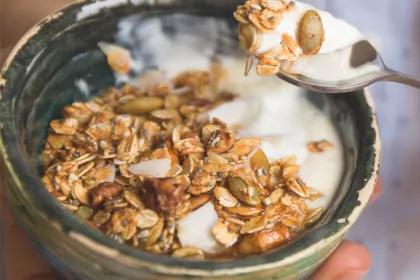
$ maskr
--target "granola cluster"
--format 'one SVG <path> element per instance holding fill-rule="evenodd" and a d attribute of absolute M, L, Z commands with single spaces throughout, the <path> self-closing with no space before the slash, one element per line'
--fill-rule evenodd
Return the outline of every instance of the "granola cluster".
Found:
<path fill-rule="evenodd" d="M 161 71 L 148 71 L 141 79 L 141 89 L 126 84 L 121 89 L 111 88 L 87 102 L 76 102 L 63 108 L 63 118 L 52 122 L 42 155 L 45 171 L 42 179 L 48 191 L 67 209 L 96 229 L 120 243 L 125 243 L 153 253 L 170 255 L 177 258 L 202 259 L 207 255 L 198 248 L 183 247 L 177 236 L 176 222 L 210 201 L 213 205 L 220 219 L 213 229 L 214 238 L 229 249 L 230 256 L 243 256 L 263 252 L 288 242 L 321 216 L 323 209 L 308 209 L 307 201 L 316 200 L 322 196 L 304 183 L 298 176 L 299 167 L 294 156 L 270 162 L 260 146 L 261 138 L 242 138 L 235 129 L 219 119 L 209 119 L 207 112 L 219 105 L 233 100 L 236 96 L 219 90 L 219 82 L 223 77 L 223 69 L 216 61 L 210 71 L 186 71 L 167 81 Z"/>
<path fill-rule="evenodd" d="M 278 34 L 281 38 L 281 43 L 277 46 L 261 53 L 258 52 L 261 45 L 263 34 L 272 33 L 278 33 L 277 28 L 282 22 L 285 13 L 289 12 L 295 5 L 295 1 L 275 0 L 249 0 L 243 5 L 238 6 L 234 14 L 235 19 L 240 23 L 238 29 L 239 44 L 242 49 L 251 55 L 247 62 L 245 73 L 246 76 L 251 69 L 254 56 L 258 61 L 257 69 L 257 74 L 262 76 L 275 75 L 281 69 L 287 69 L 301 54 L 310 55 L 316 54 L 321 48 L 324 38 L 324 31 L 321 18 L 317 12 L 313 10 L 309 10 L 302 18 L 297 29 L 297 34 L 293 34 L 286 33 Z"/>

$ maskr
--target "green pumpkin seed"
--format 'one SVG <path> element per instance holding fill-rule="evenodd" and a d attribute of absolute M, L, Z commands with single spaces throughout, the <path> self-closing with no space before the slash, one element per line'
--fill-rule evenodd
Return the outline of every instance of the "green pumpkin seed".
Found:
<path fill-rule="evenodd" d="M 261 204 L 261 199 L 259 195 L 259 190 L 248 185 L 244 180 L 239 177 L 228 177 L 228 182 L 229 188 L 234 196 L 243 203 L 244 203 L 251 206 L 257 206 Z"/>
<path fill-rule="evenodd" d="M 93 214 L 93 210 L 90 208 L 86 206 L 82 206 L 81 205 L 75 213 L 75 215 L 79 218 L 85 220 L 89 219 L 92 215 Z"/>
<path fill-rule="evenodd" d="M 128 102 L 124 104 L 120 104 L 118 107 L 118 112 L 124 114 L 141 114 L 150 112 L 155 110 L 163 106 L 164 102 L 162 98 L 149 96 L 143 96 L 145 97 L 141 97 L 134 99 L 128 101 Z"/>
<path fill-rule="evenodd" d="M 310 10 L 305 13 L 301 21 L 298 32 L 298 43 L 302 50 L 303 54 L 308 55 L 313 55 L 319 52 L 321 48 L 325 38 L 325 33 L 321 17 L 315 10 Z"/>

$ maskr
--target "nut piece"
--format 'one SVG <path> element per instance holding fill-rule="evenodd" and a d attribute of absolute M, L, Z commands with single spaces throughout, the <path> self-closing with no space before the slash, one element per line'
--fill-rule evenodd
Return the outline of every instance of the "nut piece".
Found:
<path fill-rule="evenodd" d="M 122 189 L 121 185 L 114 183 L 107 182 L 103 182 L 98 185 L 94 188 L 90 190 L 91 195 L 92 199 L 92 206 L 95 208 L 99 207 L 103 202 L 105 199 L 114 197 L 118 196 Z"/>
<path fill-rule="evenodd" d="M 145 178 L 143 185 L 145 192 L 144 199 L 146 207 L 155 211 L 159 213 L 174 213 L 176 206 L 180 203 L 182 195 L 184 194 L 187 183 L 186 179 L 183 181 L 179 179 L 186 178 L 183 176 L 179 176 L 175 178 Z"/>
<path fill-rule="evenodd" d="M 186 248 L 181 248 L 174 251 L 173 252 L 171 256 L 175 258 L 185 259 L 192 260 L 203 260 L 204 258 L 204 253 L 200 250 L 196 248 L 190 247 L 184 247 Z"/>
<path fill-rule="evenodd" d="M 299 26 L 298 33 L 298 43 L 301 48 L 304 55 L 313 55 L 319 52 L 323 44 L 325 37 L 325 33 L 321 17 L 315 10 L 310 10 L 305 13 L 302 19 Z"/>
<path fill-rule="evenodd" d="M 215 196 L 218 200 L 220 204 L 227 208 L 234 207 L 239 203 L 237 199 L 230 193 L 228 189 L 221 187 L 216 187 L 213 191 L 213 192 Z"/>

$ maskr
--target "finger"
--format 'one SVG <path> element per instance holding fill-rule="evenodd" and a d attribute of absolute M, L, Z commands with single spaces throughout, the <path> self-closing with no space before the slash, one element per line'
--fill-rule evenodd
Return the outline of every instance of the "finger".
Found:
<path fill-rule="evenodd" d="M 382 180 L 379 178 L 372 194 L 369 201 L 369 204 L 372 204 L 378 199 L 382 192 Z"/>
<path fill-rule="evenodd" d="M 4 193 L 1 196 L 1 221 L 3 232 L 3 249 L 4 256 L 8 256 L 4 260 L 4 273 L 6 279 L 23 280 L 31 279 L 32 276 L 37 275 L 51 275 L 53 270 L 41 259 L 32 247 L 26 237 L 16 223 L 10 209 L 7 205 Z"/>
<path fill-rule="evenodd" d="M 344 241 L 333 254 L 321 267 L 321 268 L 312 275 L 308 280 L 361 280 L 366 275 L 370 268 L 371 264 L 371 257 L 369 251 L 363 246 L 357 243 L 349 241 Z"/>

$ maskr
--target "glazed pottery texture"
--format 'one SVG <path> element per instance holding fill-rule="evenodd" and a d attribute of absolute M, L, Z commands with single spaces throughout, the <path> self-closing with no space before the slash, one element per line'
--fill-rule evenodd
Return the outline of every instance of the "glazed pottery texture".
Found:
<path fill-rule="evenodd" d="M 320 266 L 339 244 L 366 205 L 376 182 L 380 159 L 380 142 L 375 114 L 369 93 L 365 91 L 329 96 L 307 92 L 308 98 L 330 115 L 340 131 L 346 154 L 346 170 L 339 190 L 332 204 L 322 217 L 320 222 L 302 237 L 291 244 L 265 254 L 233 261 L 216 262 L 212 261 L 195 262 L 154 255 L 119 244 L 101 235 L 61 207 L 44 188 L 39 177 L 41 169 L 39 154 L 46 136 L 49 121 L 58 117 L 63 106 L 75 101 L 86 100 L 103 88 L 115 84 L 115 77 L 107 65 L 105 57 L 96 46 L 98 41 L 114 41 L 118 23 L 124 18 L 135 15 L 140 22 L 143 18 L 160 17 L 181 13 L 197 17 L 211 17 L 218 21 L 224 21 L 229 28 L 223 31 L 224 35 L 230 37 L 232 56 L 237 48 L 235 35 L 237 24 L 232 17 L 232 11 L 241 1 L 172 1 L 108 0 L 96 2 L 79 2 L 65 8 L 46 19 L 29 31 L 16 46 L 5 65 L 0 80 L 0 151 L 10 174 L 6 187 L 8 201 L 20 225 L 41 255 L 60 273 L 70 279 L 303 279 Z M 89 86 L 88 92 L 79 90 L 75 82 L 83 78 Z"/>

